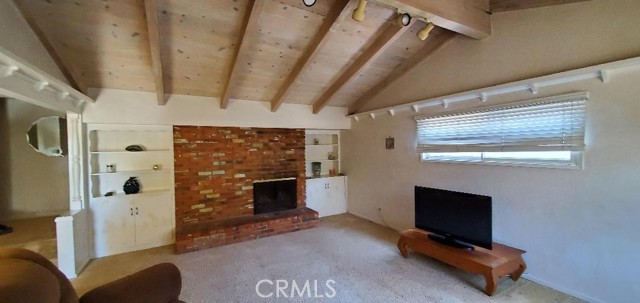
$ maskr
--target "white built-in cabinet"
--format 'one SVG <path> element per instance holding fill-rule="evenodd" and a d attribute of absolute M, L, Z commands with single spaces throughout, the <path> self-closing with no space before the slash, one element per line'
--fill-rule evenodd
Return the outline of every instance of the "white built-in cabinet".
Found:
<path fill-rule="evenodd" d="M 175 213 L 173 159 L 173 135 L 171 126 L 114 125 L 100 124 L 89 124 L 88 129 L 89 143 L 90 205 L 93 221 L 94 245 L 96 257 L 101 257 L 131 251 L 171 244 L 175 242 Z M 123 185 L 131 177 L 136 177 L 141 185 L 141 192 L 127 195 L 123 193 Z M 141 145 L 144 151 L 126 151 L 125 148 L 131 145 Z M 114 167 L 115 171 L 109 171 L 108 165 Z"/>
<path fill-rule="evenodd" d="M 306 174 L 307 178 L 306 183 L 306 201 L 307 207 L 318 211 L 320 217 L 330 216 L 347 212 L 347 177 L 341 175 L 340 146 L 340 132 L 332 130 L 307 130 L 305 136 L 305 152 Z M 312 162 L 321 162 L 320 176 L 314 176 L 312 172 Z M 329 170 L 334 170 L 335 176 L 330 176 Z M 332 155 L 331 160 L 328 154 Z"/>
<path fill-rule="evenodd" d="M 336 176 L 334 177 L 312 178 L 307 180 L 306 186 L 307 202 L 307 207 L 317 211 L 320 217 L 335 215 L 345 213 L 347 212 L 346 193 L 346 176 Z"/>

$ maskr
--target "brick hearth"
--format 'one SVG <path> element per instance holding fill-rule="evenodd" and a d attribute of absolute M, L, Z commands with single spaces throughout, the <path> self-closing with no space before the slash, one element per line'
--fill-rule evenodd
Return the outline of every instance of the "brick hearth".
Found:
<path fill-rule="evenodd" d="M 304 129 L 281 129 L 185 126 L 174 126 L 174 137 L 176 220 L 176 252 L 181 253 L 253 239 L 316 226 L 318 213 L 305 207 Z M 270 214 L 253 215 L 253 181 L 284 178 L 295 177 L 297 181 L 297 209 Z"/>

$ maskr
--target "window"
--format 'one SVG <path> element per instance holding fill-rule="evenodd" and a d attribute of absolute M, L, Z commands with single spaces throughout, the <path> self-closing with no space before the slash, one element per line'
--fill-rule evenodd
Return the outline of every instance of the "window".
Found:
<path fill-rule="evenodd" d="M 430 116 L 416 117 L 418 140 L 417 149 L 424 161 L 472 163 L 553 167 L 580 167 L 584 145 L 585 108 L 588 97 L 587 93 L 576 93 L 495 107 L 488 107 L 467 111 Z"/>

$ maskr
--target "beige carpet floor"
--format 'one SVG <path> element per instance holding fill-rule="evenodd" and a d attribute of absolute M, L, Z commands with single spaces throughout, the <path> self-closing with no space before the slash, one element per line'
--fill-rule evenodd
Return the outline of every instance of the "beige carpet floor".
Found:
<path fill-rule="evenodd" d="M 2 223 L 12 227 L 13 231 L 8 234 L 0 235 L 0 248 L 23 248 L 37 252 L 44 256 L 53 262 L 57 264 L 57 248 L 55 216 L 42 217 L 13 220 Z"/>
<path fill-rule="evenodd" d="M 164 247 L 130 253 L 93 260 L 79 277 L 72 281 L 80 295 L 94 287 L 159 262 L 173 262 L 181 269 L 183 277 L 183 288 L 182 299 L 189 303 L 206 302 L 430 302 L 448 303 L 469 302 L 559 302 L 566 303 L 583 301 L 524 279 L 514 282 L 507 278 L 501 279 L 497 293 L 492 297 L 488 297 L 481 291 L 485 281 L 479 276 L 470 275 L 426 257 L 413 253 L 406 259 L 400 256 L 396 247 L 398 236 L 397 232 L 351 215 L 340 215 L 322 219 L 320 227 L 312 229 L 181 255 L 174 255 L 172 247 Z M 260 290 L 265 295 L 274 292 L 272 298 L 260 298 L 256 292 L 256 284 L 263 279 L 287 280 L 290 285 L 294 279 L 300 287 L 309 279 L 311 299 L 306 291 L 303 298 L 276 298 L 276 285 L 262 284 Z M 318 280 L 318 294 L 323 295 L 332 293 L 325 283 L 329 280 L 334 280 L 335 297 L 331 298 L 314 298 L 314 280 Z M 291 294 L 291 287 L 287 287 L 287 295 Z"/>

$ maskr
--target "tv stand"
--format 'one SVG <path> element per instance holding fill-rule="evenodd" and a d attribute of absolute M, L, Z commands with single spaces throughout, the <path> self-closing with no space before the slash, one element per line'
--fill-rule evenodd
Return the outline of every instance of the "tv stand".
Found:
<path fill-rule="evenodd" d="M 486 282 L 485 293 L 490 296 L 494 294 L 497 288 L 499 278 L 508 275 L 513 281 L 517 281 L 526 269 L 526 265 L 522 257 L 525 251 L 497 243 L 493 243 L 492 250 L 477 247 L 473 250 L 469 250 L 451 247 L 437 242 L 429 238 L 430 233 L 426 231 L 417 229 L 409 229 L 402 232 L 397 245 L 403 257 L 408 257 L 408 248 L 425 255 L 458 268 L 467 272 L 483 275 Z"/>
<path fill-rule="evenodd" d="M 474 246 L 472 245 L 457 241 L 454 239 L 436 234 L 432 233 L 429 233 L 428 236 L 429 239 L 436 242 L 459 249 L 474 250 Z"/>

